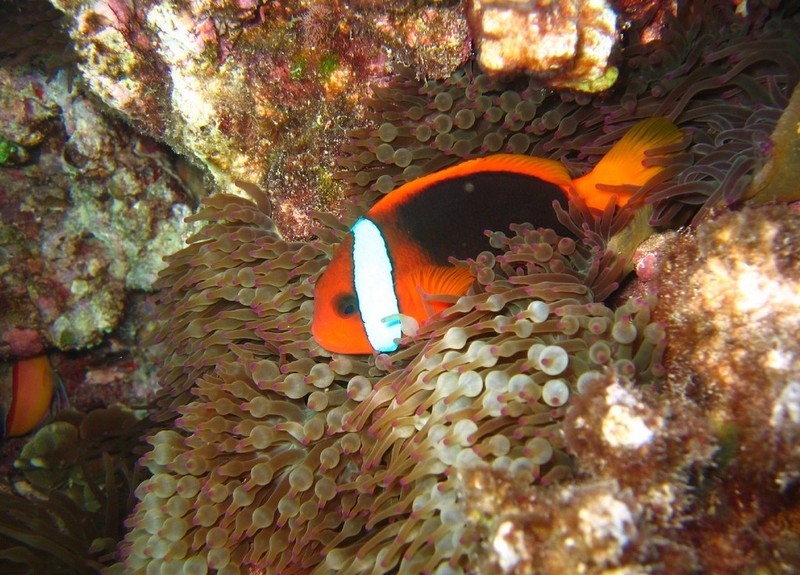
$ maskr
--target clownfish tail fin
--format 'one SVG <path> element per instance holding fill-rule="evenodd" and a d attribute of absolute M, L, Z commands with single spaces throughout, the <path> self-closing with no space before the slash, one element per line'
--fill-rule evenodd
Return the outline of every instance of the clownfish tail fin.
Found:
<path fill-rule="evenodd" d="M 600 161 L 590 173 L 573 181 L 574 190 L 590 208 L 601 210 L 608 204 L 612 196 L 616 196 L 617 206 L 624 206 L 635 192 L 666 167 L 667 162 L 657 160 L 676 154 L 683 149 L 686 143 L 684 135 L 679 128 L 666 117 L 655 117 L 640 122 L 631 128 Z"/>

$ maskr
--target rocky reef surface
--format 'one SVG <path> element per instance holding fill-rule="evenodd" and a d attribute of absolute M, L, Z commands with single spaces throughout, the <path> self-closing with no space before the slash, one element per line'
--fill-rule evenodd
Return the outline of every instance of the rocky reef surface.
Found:
<path fill-rule="evenodd" d="M 386 63 L 399 60 L 412 65 L 419 76 L 432 79 L 444 77 L 469 57 L 470 47 L 462 5 L 455 3 L 434 3 L 421 7 L 412 2 L 360 2 L 354 5 L 337 2 L 205 2 L 177 3 L 156 0 L 136 3 L 96 1 L 54 3 L 65 13 L 79 61 L 78 66 L 90 90 L 142 131 L 165 142 L 205 169 L 221 191 L 237 191 L 236 181 L 259 185 L 275 196 L 276 218 L 286 234 L 308 233 L 302 224 L 306 207 L 328 207 L 342 191 L 331 179 L 337 142 L 354 126 L 372 83 L 386 77 Z"/>
<path fill-rule="evenodd" d="M 148 291 L 163 265 L 162 257 L 176 251 L 193 230 L 182 220 L 193 211 L 194 201 L 177 173 L 177 167 L 166 149 L 145 136 L 137 135 L 118 121 L 103 115 L 96 104 L 72 87 L 64 71 L 49 79 L 35 72 L 23 73 L 0 68 L 0 98 L 3 102 L 2 137 L 29 157 L 9 158 L 0 175 L 3 197 L 2 232 L 6 258 L 2 276 L 2 303 L 6 312 L 0 324 L 3 356 L 25 356 L 50 348 L 72 350 L 95 346 L 122 321 L 128 291 Z"/>

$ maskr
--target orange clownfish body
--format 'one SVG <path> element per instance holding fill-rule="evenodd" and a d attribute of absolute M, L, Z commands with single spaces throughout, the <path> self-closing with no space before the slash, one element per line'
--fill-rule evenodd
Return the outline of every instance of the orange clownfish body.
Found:
<path fill-rule="evenodd" d="M 13 365 L 4 365 L 0 371 L 0 389 L 3 401 L 0 407 L 0 437 L 14 437 L 27 434 L 39 425 L 48 413 L 61 384 L 46 354 L 16 361 Z"/>
<path fill-rule="evenodd" d="M 642 164 L 649 151 L 673 145 L 682 140 L 683 134 L 667 118 L 654 118 L 641 122 L 629 130 L 589 174 L 573 180 L 562 162 L 521 155 L 500 154 L 468 161 L 407 183 L 385 196 L 357 222 L 336 250 L 328 267 L 318 280 L 315 290 L 312 332 L 319 345 L 332 352 L 351 354 L 394 351 L 401 336 L 400 316 L 408 316 L 422 323 L 442 308 L 427 302 L 423 294 L 464 295 L 474 279 L 466 268 L 452 265 L 447 258 L 465 259 L 489 248 L 484 230 L 506 230 L 511 223 L 527 222 L 569 234 L 557 219 L 551 204 L 554 200 L 564 204 L 572 197 L 579 196 L 591 209 L 602 210 L 615 194 L 619 206 L 625 205 L 631 194 L 608 191 L 604 186 L 643 185 L 664 168 Z"/>

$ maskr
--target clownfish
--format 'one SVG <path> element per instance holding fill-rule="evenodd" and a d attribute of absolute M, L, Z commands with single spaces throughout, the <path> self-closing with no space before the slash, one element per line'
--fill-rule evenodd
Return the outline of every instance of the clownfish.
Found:
<path fill-rule="evenodd" d="M 0 422 L 0 437 L 15 437 L 27 434 L 38 426 L 51 410 L 51 406 L 63 396 L 63 387 L 46 354 L 16 361 L 13 365 L 7 364 L 0 366 Z"/>
<path fill-rule="evenodd" d="M 658 149 L 676 145 L 684 139 L 679 129 L 667 118 L 651 118 L 634 125 L 588 174 L 574 180 L 560 161 L 522 155 L 500 154 L 469 160 L 407 183 L 386 195 L 353 225 L 315 285 L 312 334 L 319 345 L 332 352 L 350 354 L 394 351 L 402 335 L 401 318 L 407 315 L 421 324 L 447 305 L 427 300 L 423 294 L 464 296 L 474 279 L 467 268 L 451 264 L 447 259 L 472 257 L 489 248 L 485 230 L 506 230 L 511 223 L 529 222 L 538 227 L 552 228 L 562 234 L 571 235 L 558 221 L 551 202 L 565 203 L 578 195 L 591 210 L 603 210 L 614 196 L 618 206 L 625 206 L 633 193 L 627 188 L 613 190 L 610 186 L 643 186 L 664 167 L 643 162 Z"/>

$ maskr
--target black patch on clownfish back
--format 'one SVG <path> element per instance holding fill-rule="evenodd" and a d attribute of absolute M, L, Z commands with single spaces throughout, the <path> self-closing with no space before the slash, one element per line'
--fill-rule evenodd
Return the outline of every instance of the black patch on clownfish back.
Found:
<path fill-rule="evenodd" d="M 551 203 L 556 200 L 566 207 L 568 197 L 559 186 L 529 175 L 500 171 L 482 171 L 437 182 L 415 194 L 397 208 L 397 225 L 430 254 L 437 264 L 448 265 L 448 257 L 453 256 L 460 259 L 474 257 L 482 251 L 491 249 L 483 230 L 508 232 L 510 223 L 530 223 L 537 227 L 552 228 L 562 235 L 573 236 L 557 219 Z"/>

